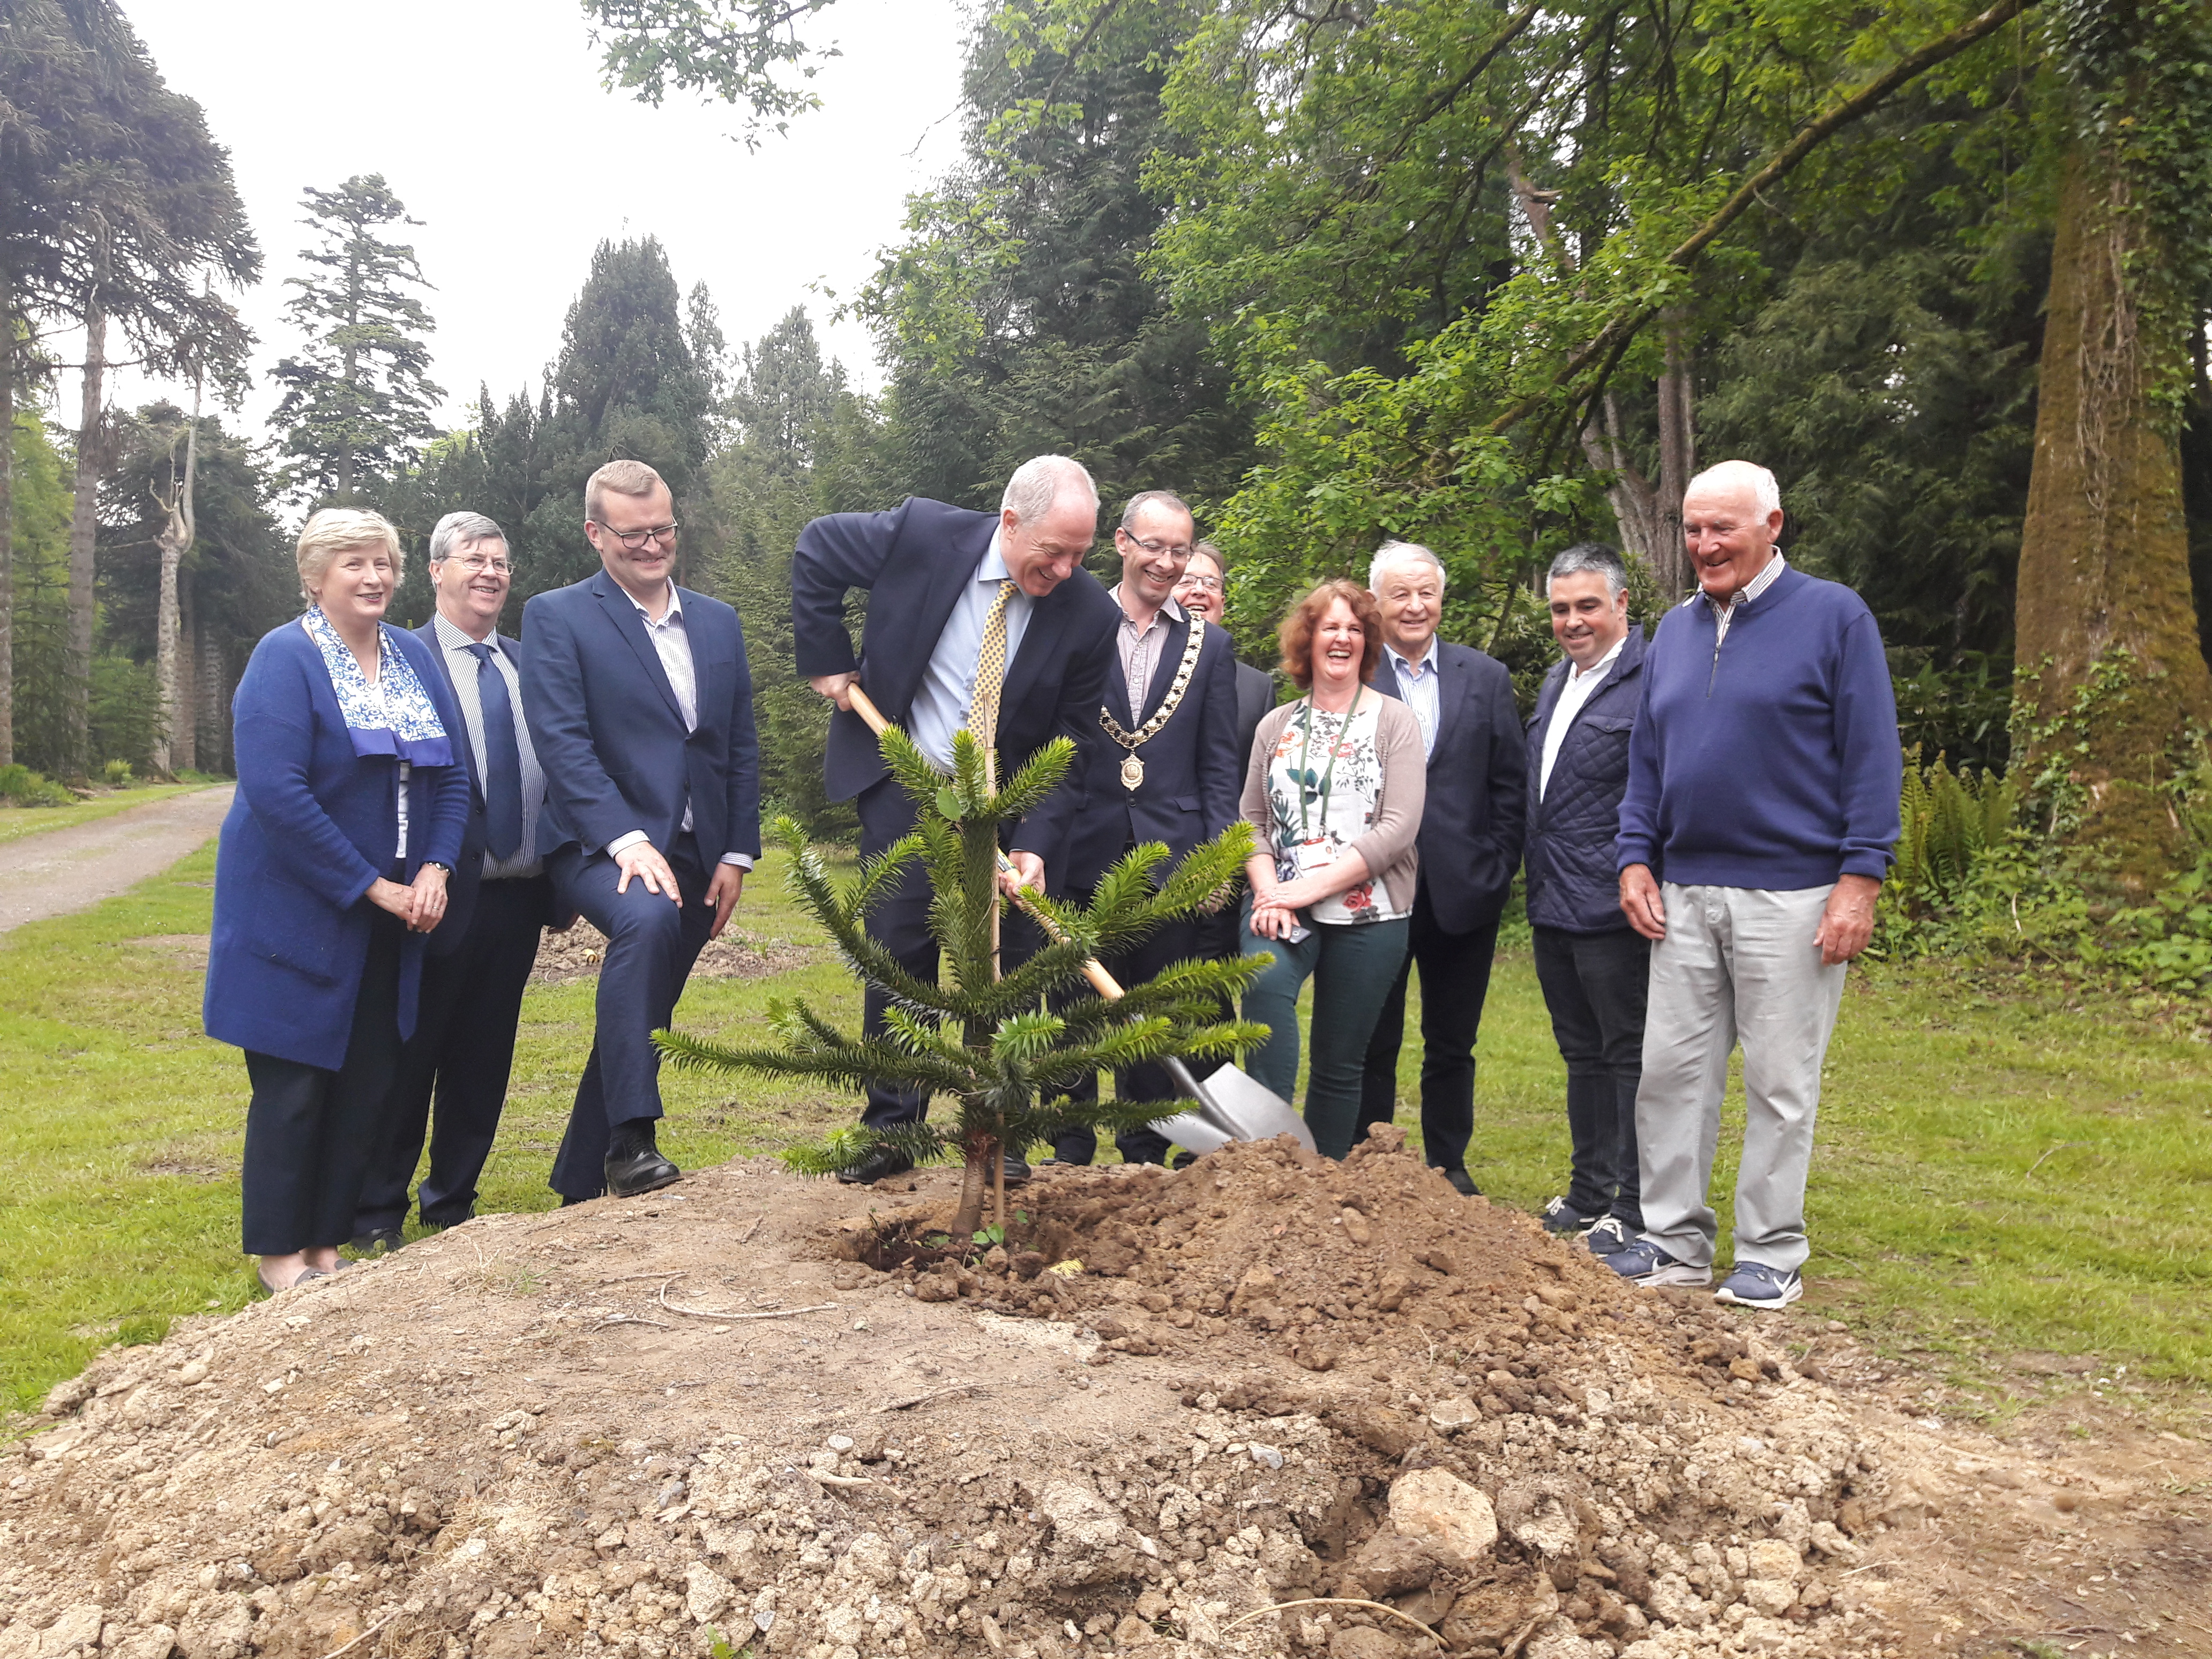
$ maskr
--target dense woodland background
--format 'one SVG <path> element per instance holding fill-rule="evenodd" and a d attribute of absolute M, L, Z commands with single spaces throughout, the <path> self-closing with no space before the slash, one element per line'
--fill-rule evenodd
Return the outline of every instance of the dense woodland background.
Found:
<path fill-rule="evenodd" d="M 1862 592 L 1889 641 L 1907 743 L 1963 769 L 2028 762 L 2003 810 L 2059 842 L 2156 844 L 2113 855 L 2136 897 L 2202 857 L 2205 638 L 2212 628 L 2212 391 L 2205 356 L 2212 120 L 2212 8 L 2191 3 L 1823 5 L 1279 0 L 990 0 L 972 15 L 961 163 L 923 197 L 857 306 L 875 328 L 880 392 L 823 357 L 802 306 L 757 341 L 726 342 L 710 293 L 647 235 L 599 246 L 536 385 L 481 388 L 465 430 L 432 428 L 430 292 L 407 244 L 405 207 L 373 175 L 307 190 L 313 276 L 295 286 L 283 400 L 268 432 L 225 424 L 244 343 L 217 291 L 254 278 L 260 257 L 215 140 L 99 0 L 20 0 L 0 38 L 0 315 L 14 316 L 11 621 L 12 758 L 58 777 L 227 766 L 227 696 L 258 635 L 297 611 L 288 541 L 306 510 L 337 500 L 374 505 L 403 527 L 414 556 L 396 618 L 428 615 L 420 553 L 439 514 L 467 507 L 507 526 L 519 568 L 512 607 L 593 567 L 580 527 L 581 482 L 605 459 L 635 455 L 662 470 L 678 497 L 684 580 L 738 605 L 755 662 L 769 797 L 825 836 L 849 826 L 819 795 L 823 708 L 790 672 L 787 566 L 806 519 L 921 495 L 983 507 L 1024 457 L 1063 450 L 1097 474 L 1110 512 L 1137 489 L 1179 489 L 1232 560 L 1231 621 L 1244 655 L 1265 665 L 1285 600 L 1395 534 L 1429 542 L 1452 574 L 1446 633 L 1503 657 L 1527 699 L 1553 658 L 1540 572 L 1559 547 L 1595 536 L 1635 553 L 1645 617 L 1688 590 L 1672 507 L 1695 465 L 1735 454 L 1768 464 L 1784 483 L 1791 560 Z M 805 38 L 777 6 L 718 0 L 719 36 L 660 0 L 594 0 L 611 81 L 651 100 L 690 90 L 745 102 L 804 143 Z M 51 338 L 88 320 L 203 386 L 203 407 L 107 408 L 44 405 Z M 2039 392 L 2057 362 L 2071 413 L 2038 463 Z"/>

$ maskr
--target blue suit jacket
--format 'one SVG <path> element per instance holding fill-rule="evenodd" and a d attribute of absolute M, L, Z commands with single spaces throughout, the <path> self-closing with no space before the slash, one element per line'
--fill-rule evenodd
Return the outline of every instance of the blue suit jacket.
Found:
<path fill-rule="evenodd" d="M 1449 933 L 1469 933 L 1498 920 L 1506 902 L 1520 859 L 1525 824 L 1526 763 L 1523 733 L 1509 672 L 1499 661 L 1473 647 L 1438 641 L 1439 716 L 1437 738 L 1427 767 L 1427 798 L 1418 839 L 1420 887 L 1425 890 L 1439 927 Z M 1386 653 L 1375 676 L 1375 689 L 1395 698 L 1401 696 L 1395 671 Z"/>
<path fill-rule="evenodd" d="M 688 735 L 666 672 L 635 605 L 604 570 L 574 585 L 535 596 L 526 605 L 522 685 L 532 738 L 548 787 L 538 840 L 541 856 L 573 843 L 592 854 L 624 834 L 641 830 L 665 854 L 678 839 L 688 798 L 699 852 L 710 868 L 727 852 L 759 856 L 758 763 L 749 669 L 738 617 L 726 603 L 678 588 L 694 667 L 699 724 Z"/>
<path fill-rule="evenodd" d="M 833 514 L 812 520 L 799 536 L 792 569 L 796 668 L 805 678 L 859 670 L 863 688 L 887 720 L 903 727 L 928 663 L 963 588 L 984 556 L 1000 517 L 914 496 L 886 513 Z M 1084 727 L 1095 726 L 1121 611 L 1096 579 L 1079 568 L 1035 605 L 1003 684 L 998 738 L 1000 777 L 1010 777 L 1037 750 L 1059 735 L 1078 741 L 1077 755 L 1063 784 L 1030 817 L 1010 828 L 1006 844 L 1043 859 L 1049 878 L 1063 854 L 1067 823 L 1084 794 Z M 878 741 L 856 714 L 841 711 L 831 719 L 824 776 L 831 799 L 848 799 L 886 775 Z M 855 587 L 870 592 L 860 653 L 856 659 L 844 617 L 845 595 Z"/>
<path fill-rule="evenodd" d="M 392 757 L 356 757 L 319 647 L 295 620 L 272 630 L 258 643 L 233 699 L 237 792 L 220 836 L 204 1023 L 209 1036 L 253 1051 L 332 1071 L 343 1065 L 372 925 L 367 890 L 388 871 L 396 841 L 398 763 Z M 464 771 L 453 766 L 411 769 L 406 880 L 428 860 L 457 867 L 468 799 Z M 457 708 L 432 655 L 410 633 L 393 629 L 390 635 L 421 678 L 456 747 L 466 748 Z M 402 951 L 399 1034 L 411 1036 L 426 935 L 409 932 Z"/>
<path fill-rule="evenodd" d="M 1069 830 L 1066 851 L 1057 872 L 1047 869 L 1055 895 L 1089 890 L 1130 844 L 1163 842 L 1176 861 L 1237 820 L 1244 769 L 1237 744 L 1238 692 L 1231 642 L 1224 629 L 1209 627 L 1184 698 L 1167 724 L 1138 751 L 1144 766 L 1144 782 L 1133 793 L 1121 781 L 1120 768 L 1128 751 L 1108 736 L 1094 715 L 1078 739 L 1086 754 L 1084 797 Z M 1154 715 L 1164 699 L 1188 644 L 1190 617 L 1182 623 L 1170 621 L 1142 710 L 1133 710 L 1118 657 L 1109 667 L 1103 708 L 1126 731 L 1133 732 Z"/>
<path fill-rule="evenodd" d="M 468 777 L 468 811 L 459 860 L 450 884 L 447 917 L 429 937 L 429 954 L 442 957 L 459 949 L 472 918 L 486 852 L 487 802 L 482 778 L 478 775 L 474 750 L 464 726 L 457 721 L 453 735 L 458 757 Z M 452 686 L 451 666 L 437 635 L 434 617 L 414 633 L 425 642 L 449 690 Z M 495 633 L 492 643 L 520 669 L 523 658 L 520 641 Z"/>

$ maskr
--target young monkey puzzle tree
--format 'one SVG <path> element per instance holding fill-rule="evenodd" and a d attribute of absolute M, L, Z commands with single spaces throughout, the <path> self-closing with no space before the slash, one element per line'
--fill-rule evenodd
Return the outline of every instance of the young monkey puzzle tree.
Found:
<path fill-rule="evenodd" d="M 981 1224 L 987 1183 L 1003 1172 L 1002 1149 L 1021 1150 L 1066 1126 L 1123 1130 L 1187 1109 L 1178 1102 L 1072 1103 L 1066 1091 L 1087 1074 L 1147 1062 L 1220 1057 L 1264 1037 L 1265 1028 L 1221 1018 L 1267 959 L 1185 962 L 1118 996 L 1068 994 L 1089 975 L 1095 957 L 1203 904 L 1237 875 L 1251 848 L 1249 826 L 1237 824 L 1154 882 L 1167 850 L 1156 843 L 1134 848 L 1105 877 L 1087 908 L 1026 896 L 1023 902 L 1047 922 L 1048 944 L 1001 977 L 998 953 L 999 824 L 1031 811 L 1062 781 L 1074 751 L 1065 739 L 1045 747 L 1000 789 L 990 787 L 981 748 L 965 732 L 956 738 L 953 775 L 939 775 L 902 731 L 889 729 L 881 742 L 892 773 L 916 802 L 918 825 L 839 891 L 795 822 L 780 818 L 774 833 L 792 857 L 793 888 L 854 973 L 890 994 L 885 1034 L 877 1038 L 848 1036 L 803 1003 L 772 1005 L 771 1025 L 782 1048 L 735 1047 L 664 1031 L 655 1041 L 678 1066 L 819 1079 L 858 1087 L 872 1079 L 950 1098 L 950 1115 L 882 1130 L 846 1129 L 785 1153 L 793 1168 L 816 1176 L 852 1168 L 886 1144 L 922 1162 L 958 1151 L 966 1166 L 953 1235 L 971 1237 Z M 864 927 L 866 915 L 919 860 L 934 890 L 930 920 L 943 963 L 936 984 L 912 977 Z M 1003 1180 L 995 1182 L 997 1221 L 1005 1223 Z"/>

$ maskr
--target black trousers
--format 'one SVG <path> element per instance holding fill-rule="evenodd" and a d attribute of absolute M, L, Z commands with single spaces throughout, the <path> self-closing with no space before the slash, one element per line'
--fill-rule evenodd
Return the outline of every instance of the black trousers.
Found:
<path fill-rule="evenodd" d="M 1449 933 L 1437 926 L 1425 882 L 1418 886 L 1410 921 L 1410 948 L 1370 1037 L 1364 1069 L 1359 1115 L 1352 1133 L 1355 1146 L 1373 1124 L 1391 1122 L 1395 1115 L 1398 1059 L 1402 1042 L 1407 988 L 1411 972 L 1418 965 L 1422 989 L 1420 1115 L 1426 1163 L 1431 1167 L 1446 1170 L 1463 1168 L 1473 1127 L 1475 1061 L 1474 1053 L 1492 967 L 1498 929 L 1496 922 L 1467 933 Z"/>
<path fill-rule="evenodd" d="M 867 932 L 889 949 L 909 975 L 934 984 L 939 967 L 939 945 L 929 927 L 930 886 L 926 868 L 918 861 L 906 869 L 899 886 L 878 903 L 867 918 Z M 878 855 L 913 829 L 916 821 L 913 802 L 894 779 L 885 777 L 856 797 L 863 857 Z M 861 1125 L 877 1129 L 924 1119 L 927 1107 L 927 1093 L 896 1089 L 872 1079 L 867 1085 Z M 1000 933 L 1000 960 L 1008 967 L 1026 960 L 1043 943 L 1041 934 L 1022 913 L 1010 906 L 1004 909 Z M 864 1032 L 871 1037 L 883 1033 L 888 998 L 872 984 L 864 995 Z"/>
<path fill-rule="evenodd" d="M 1567 1107 L 1572 1158 L 1568 1206 L 1583 1215 L 1616 1217 L 1633 1233 L 1643 1229 L 1636 1118 L 1650 969 L 1650 944 L 1630 929 L 1583 935 L 1541 927 L 1533 929 L 1534 964 L 1567 1073 Z"/>
<path fill-rule="evenodd" d="M 1215 918 L 1187 918 L 1164 924 L 1135 945 L 1105 957 L 1103 964 L 1123 987 L 1143 983 L 1175 963 L 1205 957 L 1218 927 L 1209 929 L 1200 924 Z M 1174 1101 L 1182 1094 L 1164 1064 L 1147 1063 L 1115 1072 L 1115 1090 L 1120 1101 Z M 1164 1164 L 1171 1142 L 1153 1128 L 1145 1127 L 1118 1133 L 1115 1141 L 1126 1163 Z M 1079 1164 L 1092 1164 L 1097 1152 L 1097 1133 L 1089 1127 L 1068 1127 L 1055 1133 L 1054 1156 L 1062 1162 Z M 1099 1089 L 1095 1073 L 1068 1092 L 1072 1101 L 1095 1103 Z"/>
<path fill-rule="evenodd" d="M 242 1249 L 264 1257 L 344 1244 L 353 1237 L 357 1198 L 388 1118 L 399 1061 L 398 984 L 404 923 L 382 909 L 374 909 L 371 936 L 343 1063 L 333 1071 L 248 1050 L 245 1057 L 251 1085 L 242 1167 Z"/>
<path fill-rule="evenodd" d="M 496 1134 L 511 1073 L 520 1008 L 550 902 L 550 878 L 538 876 L 482 882 L 465 937 L 452 953 L 424 959 L 416 1030 L 403 1050 L 389 1132 L 365 1182 L 356 1213 L 356 1233 L 402 1227 L 410 1205 L 409 1190 L 428 1130 L 430 1165 L 416 1196 L 425 1224 L 454 1226 L 473 1216 L 478 1181 Z"/>
<path fill-rule="evenodd" d="M 586 918 L 609 939 L 597 989 L 594 1044 L 583 1072 L 549 1185 L 568 1199 L 595 1198 L 605 1189 L 604 1168 L 613 1125 L 664 1115 L 658 1083 L 660 1058 L 650 1035 L 668 1027 L 690 970 L 711 930 L 714 913 L 704 899 L 710 875 L 688 834 L 663 852 L 677 879 L 681 905 L 633 880 L 625 894 L 617 891 L 621 869 L 605 852 L 587 855 L 573 844 L 554 854 L 548 862 L 560 905 Z"/>

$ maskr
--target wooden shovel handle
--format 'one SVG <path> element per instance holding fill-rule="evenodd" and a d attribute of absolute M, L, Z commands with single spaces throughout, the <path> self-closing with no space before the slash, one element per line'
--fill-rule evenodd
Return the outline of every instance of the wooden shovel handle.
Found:
<path fill-rule="evenodd" d="M 851 708 L 861 719 L 878 738 L 890 725 L 856 681 L 847 689 Z M 1084 966 L 1085 975 L 1103 998 L 1109 1001 L 1121 1000 L 1125 992 L 1112 975 L 1096 958 L 1087 960 Z M 1056 942 L 1063 942 L 1064 935 L 1048 914 L 1030 903 L 1027 889 L 1023 889 L 1014 899 L 1044 933 Z M 1002 849 L 997 853 L 998 867 L 1002 872 L 1015 873 L 1014 867 Z"/>

